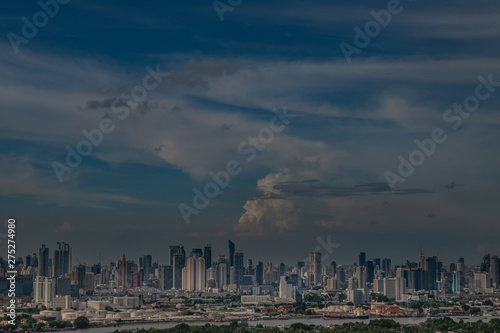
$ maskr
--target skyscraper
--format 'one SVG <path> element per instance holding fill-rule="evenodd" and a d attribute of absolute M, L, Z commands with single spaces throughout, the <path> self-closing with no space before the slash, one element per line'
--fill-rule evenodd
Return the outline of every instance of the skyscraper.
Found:
<path fill-rule="evenodd" d="M 54 277 L 64 277 L 69 276 L 71 268 L 72 263 L 72 259 L 71 248 L 67 243 L 63 242 L 64 243 L 57 242 L 57 247 L 54 252 Z"/>
<path fill-rule="evenodd" d="M 211 267 L 212 267 L 212 246 L 213 245 L 209 244 L 204 247 L 204 256 L 206 268 L 207 269 Z"/>
<path fill-rule="evenodd" d="M 228 240 L 229 254 L 230 266 L 232 267 L 234 266 L 234 262 L 235 244 L 230 240 Z"/>
<path fill-rule="evenodd" d="M 263 270 L 264 272 L 263 262 L 259 261 L 256 267 L 256 281 L 258 285 L 262 285 L 263 283 Z"/>
<path fill-rule="evenodd" d="M 322 276 L 321 253 L 319 252 L 311 252 L 310 255 L 310 270 L 309 268 L 310 276 L 310 285 L 317 285 L 321 283 L 322 283 Z"/>
<path fill-rule="evenodd" d="M 38 276 L 48 276 L 49 258 L 49 248 L 46 247 L 43 243 L 42 246 L 39 250 L 38 274 Z"/>
<path fill-rule="evenodd" d="M 359 266 L 364 266 L 366 262 L 366 253 L 364 252 L 360 252 L 359 257 L 358 267 Z"/>
<path fill-rule="evenodd" d="M 152 256 L 150 255 L 143 255 L 143 256 L 139 258 L 139 263 L 140 269 L 142 272 L 142 280 L 147 282 L 150 278 L 152 263 Z"/>
<path fill-rule="evenodd" d="M 185 266 L 186 262 L 186 257 L 184 247 L 183 245 L 176 245 L 174 246 L 170 246 L 169 249 L 170 264 L 173 268 L 173 284 L 175 289 L 182 289 L 182 270 Z"/>
<path fill-rule="evenodd" d="M 244 264 L 244 259 L 243 252 L 237 250 L 234 254 L 234 282 L 238 289 L 243 283 L 243 279 L 245 271 Z"/>
<path fill-rule="evenodd" d="M 337 265 L 335 261 L 332 261 L 330 265 L 330 275 L 331 277 L 335 277 L 335 276 L 337 272 Z"/>

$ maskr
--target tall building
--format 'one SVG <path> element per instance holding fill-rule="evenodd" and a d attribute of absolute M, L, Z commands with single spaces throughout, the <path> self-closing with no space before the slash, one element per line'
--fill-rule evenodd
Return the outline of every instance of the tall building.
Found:
<path fill-rule="evenodd" d="M 185 285 L 182 290 L 191 291 L 200 291 L 205 290 L 206 280 L 206 275 L 205 262 L 204 257 L 195 256 L 186 258 L 186 266 L 184 270 L 183 269 L 184 274 L 183 279 L 185 281 Z"/>
<path fill-rule="evenodd" d="M 241 251 L 235 251 L 234 254 L 234 282 L 238 289 L 243 283 L 243 278 L 245 273 L 243 252 Z"/>
<path fill-rule="evenodd" d="M 279 298 L 283 299 L 287 299 L 293 302 L 295 301 L 295 299 L 296 287 L 286 281 L 286 277 L 284 276 L 280 276 L 279 293 Z"/>
<path fill-rule="evenodd" d="M 437 290 L 437 280 L 438 276 L 437 271 L 437 256 L 431 257 L 422 257 L 421 262 L 421 267 L 423 268 L 424 288 L 426 290 Z"/>
<path fill-rule="evenodd" d="M 331 277 L 335 277 L 335 276 L 337 272 L 337 265 L 335 261 L 332 261 L 330 265 L 330 270 L 329 274 Z"/>
<path fill-rule="evenodd" d="M 375 274 L 374 275 L 375 270 L 374 269 L 374 265 L 373 261 L 366 261 L 365 265 L 366 275 L 366 282 L 369 283 L 373 283 L 374 278 Z"/>
<path fill-rule="evenodd" d="M 205 261 L 206 269 L 212 267 L 212 245 L 208 244 L 204 247 L 204 256 L 203 254 Z"/>
<path fill-rule="evenodd" d="M 118 267 L 120 276 L 119 281 L 119 286 L 123 288 L 124 288 L 128 287 L 127 280 L 127 263 L 126 258 L 124 253 L 122 257 L 122 258 L 119 262 L 119 263 Z"/>
<path fill-rule="evenodd" d="M 173 257 L 173 280 L 174 288 L 177 289 L 181 289 L 182 287 L 182 271 L 186 264 L 186 261 L 185 254 L 174 254 Z"/>
<path fill-rule="evenodd" d="M 366 262 L 366 253 L 364 252 L 360 252 L 359 257 L 358 266 L 364 266 Z"/>
<path fill-rule="evenodd" d="M 173 288 L 173 267 L 169 265 L 167 266 L 161 266 L 158 268 L 159 276 L 158 275 L 159 281 L 159 288 L 165 290 L 169 290 Z"/>
<path fill-rule="evenodd" d="M 489 274 L 490 268 L 490 254 L 486 254 L 483 258 L 480 267 L 481 272 L 488 272 Z"/>
<path fill-rule="evenodd" d="M 143 255 L 143 256 L 139 258 L 139 264 L 143 282 L 144 281 L 148 281 L 150 278 L 151 273 L 152 275 L 151 267 L 152 269 L 152 256 L 150 255 Z"/>
<path fill-rule="evenodd" d="M 69 276 L 71 268 L 72 263 L 72 259 L 71 248 L 68 244 L 64 242 L 62 243 L 58 242 L 57 247 L 54 252 L 54 277 L 65 277 Z"/>
<path fill-rule="evenodd" d="M 43 243 L 42 246 L 39 250 L 38 274 L 38 276 L 49 276 L 49 248 L 46 247 Z"/>
<path fill-rule="evenodd" d="M 36 276 L 33 284 L 34 298 L 34 303 L 41 303 L 47 308 L 51 308 L 53 305 L 53 301 L 55 297 L 56 287 L 56 279 L 44 276 Z"/>
<path fill-rule="evenodd" d="M 193 248 L 191 254 L 192 257 L 196 256 L 201 257 L 203 256 L 203 250 L 200 248 Z"/>
<path fill-rule="evenodd" d="M 280 263 L 279 270 L 279 275 L 281 276 L 285 276 L 285 272 L 286 268 L 284 263 Z"/>
<path fill-rule="evenodd" d="M 184 246 L 182 245 L 175 245 L 173 246 L 169 246 L 169 264 L 172 266 L 174 266 L 174 255 L 183 255 L 185 258 L 185 253 Z"/>
<path fill-rule="evenodd" d="M 309 281 L 311 286 L 314 286 L 322 283 L 322 274 L 321 253 L 319 252 L 311 252 L 310 255 L 310 270 L 309 268 L 310 277 Z"/>
<path fill-rule="evenodd" d="M 384 271 L 385 275 L 385 277 L 388 277 L 390 273 L 391 269 L 391 260 L 387 258 L 386 258 L 382 260 L 382 270 Z"/>
<path fill-rule="evenodd" d="M 492 286 L 495 288 L 499 288 L 500 284 L 500 268 L 499 263 L 500 265 L 499 257 L 495 255 L 496 256 L 491 257 L 490 266 L 490 277 L 492 282 Z"/>
<path fill-rule="evenodd" d="M 256 267 L 256 281 L 258 285 L 262 285 L 263 283 L 263 277 L 264 269 L 263 262 L 259 261 Z"/>
<path fill-rule="evenodd" d="M 455 294 L 459 293 L 464 290 L 465 283 L 465 279 L 464 272 L 462 271 L 457 270 L 452 273 L 452 293 Z"/>
<path fill-rule="evenodd" d="M 224 286 L 228 285 L 229 282 L 228 277 L 229 266 L 229 262 L 226 257 L 221 257 L 219 260 L 217 267 L 218 269 L 218 287 L 220 288 L 224 288 Z"/>
<path fill-rule="evenodd" d="M 232 267 L 234 266 L 234 262 L 235 244 L 230 240 L 228 240 L 229 256 L 230 263 L 230 267 Z"/>

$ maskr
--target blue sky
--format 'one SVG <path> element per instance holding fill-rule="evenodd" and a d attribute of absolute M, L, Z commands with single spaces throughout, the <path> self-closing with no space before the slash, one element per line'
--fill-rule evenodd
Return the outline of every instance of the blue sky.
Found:
<path fill-rule="evenodd" d="M 374 18 L 369 12 L 386 10 L 390 1 L 243 1 L 220 19 L 211 1 L 170 2 L 150 1 L 74 1 L 59 5 L 58 12 L 15 52 L 8 37 L 10 32 L 22 36 L 23 16 L 31 22 L 40 8 L 36 1 L 1 4 L 0 83 L 0 212 L 4 219 L 13 215 L 21 222 L 18 232 L 21 253 L 34 252 L 43 242 L 53 248 L 57 240 L 69 242 L 80 259 L 92 264 L 102 251 L 104 260 L 116 260 L 123 252 L 133 258 L 148 252 L 165 264 L 169 244 L 182 243 L 189 249 L 212 243 L 216 254 L 225 254 L 228 237 L 250 258 L 291 263 L 303 258 L 318 246 L 317 238 L 329 236 L 341 245 L 329 258 L 351 264 L 362 250 L 369 256 L 416 259 L 421 245 L 427 255 L 439 254 L 446 262 L 462 257 L 476 263 L 485 252 L 498 253 L 498 143 L 500 91 L 481 90 L 490 94 L 456 131 L 442 119 L 445 111 L 474 93 L 480 76 L 500 82 L 499 39 L 500 5 L 494 1 L 442 1 L 438 3 L 402 1 L 389 23 L 347 62 L 339 45 L 344 42 L 355 46 L 355 27 L 362 29 Z M 211 179 L 208 173 L 223 170 L 231 159 L 239 162 L 243 170 L 187 225 L 178 209 L 181 203 L 192 205 L 193 188 L 202 189 Z M 392 192 L 386 183 L 385 171 L 397 172 L 399 154 L 407 158 L 416 147 L 414 141 L 428 139 L 435 128 L 443 128 L 449 138 Z M 68 144 L 75 149 L 84 131 L 96 128 L 103 119 L 109 119 L 116 128 L 60 183 L 52 167 L 54 160 L 64 164 Z M 239 144 L 268 126 L 277 111 L 285 109 L 296 117 L 249 163 L 238 151 Z M 123 121 L 110 104 L 142 83 L 148 67 L 169 73 Z"/>

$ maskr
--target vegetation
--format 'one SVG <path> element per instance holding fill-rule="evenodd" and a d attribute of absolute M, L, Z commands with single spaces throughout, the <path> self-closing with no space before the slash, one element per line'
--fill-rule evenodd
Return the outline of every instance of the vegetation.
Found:
<path fill-rule="evenodd" d="M 80 329 L 90 328 L 90 323 L 88 319 L 89 318 L 83 317 L 85 316 L 80 316 L 74 320 L 74 326 Z"/>
<path fill-rule="evenodd" d="M 371 333 L 397 332 L 412 333 L 433 333 L 437 331 L 447 332 L 448 330 L 457 331 L 491 333 L 500 332 L 500 319 L 495 318 L 488 323 L 484 323 L 480 321 L 472 323 L 457 322 L 450 318 L 442 318 L 438 319 L 430 319 L 420 325 L 402 325 L 390 319 L 384 319 L 372 320 L 368 323 L 356 322 L 345 323 L 341 325 L 336 325 L 334 329 L 327 329 L 320 326 L 310 325 L 299 323 L 294 323 L 290 325 L 282 331 L 276 327 L 264 327 L 260 324 L 255 327 L 249 327 L 247 322 L 240 323 L 233 321 L 229 325 L 217 326 L 208 323 L 202 326 L 190 326 L 184 323 L 168 329 L 151 329 L 127 330 L 115 331 L 115 333 L 221 333 L 259 333 L 268 332 L 275 333 L 282 332 L 286 333 L 315 332 L 324 333 L 331 332 L 360 333 L 364 332 Z"/>

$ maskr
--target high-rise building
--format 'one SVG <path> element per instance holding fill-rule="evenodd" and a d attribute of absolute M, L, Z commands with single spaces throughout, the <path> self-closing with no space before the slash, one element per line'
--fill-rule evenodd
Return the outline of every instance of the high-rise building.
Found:
<path fill-rule="evenodd" d="M 150 278 L 151 273 L 152 275 L 152 269 L 151 271 L 152 265 L 152 256 L 150 255 L 143 255 L 143 256 L 139 258 L 139 264 L 142 277 L 142 280 L 147 282 Z"/>
<path fill-rule="evenodd" d="M 252 259 L 247 259 L 246 262 L 246 268 L 245 268 L 247 276 L 248 275 L 254 275 L 253 264 Z"/>
<path fill-rule="evenodd" d="M 423 269 L 424 287 L 425 290 L 437 290 L 437 276 L 438 278 L 437 271 L 437 258 L 438 257 L 435 256 L 431 257 L 422 257 L 421 261 L 421 265 Z"/>
<path fill-rule="evenodd" d="M 174 288 L 177 289 L 181 289 L 182 287 L 182 270 L 185 266 L 186 265 L 186 261 L 185 254 L 174 254 L 173 257 L 173 280 Z"/>
<path fill-rule="evenodd" d="M 263 275 L 264 269 L 263 262 L 259 261 L 256 267 L 256 281 L 258 285 L 262 285 L 263 283 Z"/>
<path fill-rule="evenodd" d="M 49 276 L 49 248 L 46 247 L 43 243 L 42 246 L 39 250 L 38 274 L 38 276 Z"/>
<path fill-rule="evenodd" d="M 245 273 L 243 252 L 241 251 L 235 251 L 234 254 L 234 282 L 238 288 L 243 284 L 243 280 Z"/>
<path fill-rule="evenodd" d="M 55 297 L 56 287 L 56 279 L 44 276 L 36 276 L 34 282 L 33 281 L 34 301 L 36 303 L 41 303 L 47 308 L 53 307 L 53 301 Z"/>
<path fill-rule="evenodd" d="M 217 266 L 218 270 L 218 288 L 222 288 L 228 284 L 228 273 L 229 263 L 227 259 L 223 257 L 221 258 L 220 258 Z"/>
<path fill-rule="evenodd" d="M 183 255 L 185 259 L 185 253 L 184 246 L 182 245 L 176 245 L 174 246 L 169 246 L 169 264 L 172 266 L 174 266 L 174 255 Z"/>
<path fill-rule="evenodd" d="M 337 272 L 337 265 L 335 261 L 332 261 L 330 265 L 330 270 L 329 274 L 331 277 L 335 277 L 335 276 Z"/>
<path fill-rule="evenodd" d="M 127 263 L 126 259 L 125 254 L 123 254 L 122 259 L 119 261 L 118 268 L 120 276 L 119 281 L 119 286 L 123 288 L 124 288 L 128 287 L 127 280 Z"/>
<path fill-rule="evenodd" d="M 161 266 L 158 268 L 159 276 L 159 288 L 165 290 L 169 290 L 173 288 L 173 267 L 169 265 L 167 266 Z"/>
<path fill-rule="evenodd" d="M 490 254 L 486 254 L 483 258 L 481 262 L 480 268 L 481 272 L 488 272 L 489 274 L 490 268 Z"/>
<path fill-rule="evenodd" d="M 200 248 L 193 248 L 191 254 L 192 257 L 196 256 L 198 257 L 202 257 L 203 255 L 203 250 Z"/>
<path fill-rule="evenodd" d="M 185 285 L 182 289 L 189 291 L 201 291 L 205 289 L 206 281 L 206 275 L 205 262 L 204 258 L 197 255 L 186 258 L 186 266 L 183 271 L 185 275 L 182 280 L 185 280 Z"/>
<path fill-rule="evenodd" d="M 206 268 L 207 269 L 211 267 L 212 267 L 212 245 L 208 244 L 204 247 L 204 256 Z"/>
<path fill-rule="evenodd" d="M 57 247 L 54 252 L 54 277 L 65 277 L 69 276 L 71 269 L 72 264 L 72 260 L 71 247 L 67 243 L 63 242 L 62 243 L 58 242 Z"/>
<path fill-rule="evenodd" d="M 454 294 L 459 293 L 464 290 L 465 280 L 464 272 L 462 271 L 457 270 L 452 273 L 452 293 Z"/>
<path fill-rule="evenodd" d="M 285 276 L 285 272 L 286 268 L 284 263 L 280 263 L 279 270 L 279 276 Z"/>
<path fill-rule="evenodd" d="M 384 271 L 385 275 L 385 277 L 388 277 L 390 273 L 391 269 L 391 260 L 387 258 L 386 258 L 382 260 L 382 270 Z"/>
<path fill-rule="evenodd" d="M 229 256 L 230 263 L 230 267 L 232 267 L 234 266 L 234 262 L 235 244 L 230 240 L 228 240 Z"/>
<path fill-rule="evenodd" d="M 366 253 L 364 252 L 360 252 L 359 257 L 358 266 L 364 266 L 366 262 Z"/>
<path fill-rule="evenodd" d="M 500 264 L 499 257 L 495 255 L 496 256 L 491 257 L 490 266 L 490 277 L 492 282 L 492 286 L 495 288 L 499 288 L 500 284 Z"/>
<path fill-rule="evenodd" d="M 322 283 L 322 274 L 321 253 L 319 252 L 311 252 L 310 255 L 310 267 L 309 271 L 310 275 L 310 285 L 313 286 L 317 285 Z"/>
<path fill-rule="evenodd" d="M 374 278 L 375 274 L 374 276 L 375 269 L 374 271 L 374 265 L 373 261 L 366 261 L 365 265 L 366 275 L 366 282 L 369 283 L 373 283 Z"/>

